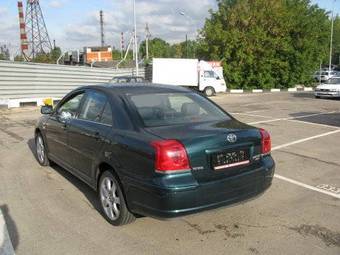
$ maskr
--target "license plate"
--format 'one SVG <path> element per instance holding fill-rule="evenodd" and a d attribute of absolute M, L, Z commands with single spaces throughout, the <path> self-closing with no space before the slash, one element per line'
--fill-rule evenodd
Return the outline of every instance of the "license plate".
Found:
<path fill-rule="evenodd" d="M 247 149 L 241 149 L 239 150 L 231 151 L 227 151 L 216 153 L 212 155 L 212 161 L 213 169 L 215 170 L 219 170 L 229 168 L 246 165 L 250 163 L 249 156 L 249 150 Z"/>

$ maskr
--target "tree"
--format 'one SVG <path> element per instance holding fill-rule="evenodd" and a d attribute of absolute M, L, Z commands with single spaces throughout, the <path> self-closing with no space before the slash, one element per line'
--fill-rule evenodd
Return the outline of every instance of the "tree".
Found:
<path fill-rule="evenodd" d="M 187 40 L 189 41 L 185 41 L 175 44 L 174 44 L 171 46 L 172 50 L 172 57 L 179 58 L 196 58 L 197 56 L 197 41 L 191 40 Z"/>
<path fill-rule="evenodd" d="M 334 22 L 334 29 L 333 46 L 333 51 L 332 62 L 333 64 L 337 64 L 340 69 L 340 17 L 338 16 L 337 16 Z"/>
<path fill-rule="evenodd" d="M 314 5 L 310 5 L 310 0 L 218 0 L 218 11 L 210 11 L 210 17 L 206 20 L 199 43 L 198 54 L 201 58 L 211 60 L 221 60 L 223 64 L 225 77 L 231 88 L 261 88 L 268 89 L 274 87 L 290 87 L 298 83 L 308 83 L 311 79 L 311 75 L 317 68 L 326 55 L 327 25 L 329 21 L 325 11 Z"/>
<path fill-rule="evenodd" d="M 50 55 L 51 63 L 56 63 L 57 61 L 60 57 L 62 53 L 61 49 L 59 48 L 61 47 L 56 47 L 48 54 Z"/>
<path fill-rule="evenodd" d="M 24 60 L 24 59 L 22 55 L 18 55 L 14 57 L 14 61 L 23 62 Z"/>
<path fill-rule="evenodd" d="M 10 60 L 10 54 L 9 50 L 6 45 L 0 45 L 0 60 Z"/>
<path fill-rule="evenodd" d="M 171 57 L 172 53 L 171 55 L 172 52 L 170 44 L 162 39 L 158 38 L 153 38 L 155 39 L 149 40 L 149 57 L 150 59 L 155 57 L 155 58 L 159 57 L 166 58 Z M 146 56 L 146 43 L 147 42 L 143 41 L 140 46 L 139 52 L 141 58 L 145 58 Z"/>
<path fill-rule="evenodd" d="M 6 60 L 6 58 L 4 54 L 2 53 L 0 53 L 0 60 Z"/>

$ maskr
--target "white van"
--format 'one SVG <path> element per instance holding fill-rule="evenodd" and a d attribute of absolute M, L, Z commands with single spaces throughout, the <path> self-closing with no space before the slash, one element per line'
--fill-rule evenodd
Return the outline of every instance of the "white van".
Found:
<path fill-rule="evenodd" d="M 226 92 L 227 88 L 226 83 L 223 77 L 223 69 L 220 62 L 212 62 L 200 61 L 197 59 L 186 59 L 164 58 L 154 58 L 152 65 L 152 83 L 174 85 L 188 87 L 204 92 L 208 96 L 213 96 L 215 93 Z"/>

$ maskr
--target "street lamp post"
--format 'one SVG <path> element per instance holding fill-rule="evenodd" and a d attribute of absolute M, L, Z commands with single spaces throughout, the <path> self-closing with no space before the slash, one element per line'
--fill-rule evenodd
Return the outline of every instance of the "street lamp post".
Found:
<path fill-rule="evenodd" d="M 186 54 L 186 58 L 188 58 L 188 36 L 186 33 L 185 40 Z M 188 17 L 184 11 L 180 11 L 179 13 L 180 15 L 185 17 L 188 18 Z"/>
<path fill-rule="evenodd" d="M 331 23 L 331 31 L 330 46 L 329 63 L 329 71 L 331 71 L 332 63 L 332 55 L 333 41 L 334 25 L 334 3 L 337 1 L 335 0 L 333 2 L 332 10 Z"/>
<path fill-rule="evenodd" d="M 136 76 L 140 75 L 139 74 L 138 59 L 138 52 L 137 37 L 137 33 L 136 16 L 136 7 L 135 0 L 133 0 L 133 8 L 134 24 L 134 45 L 135 51 L 134 49 L 135 55 L 135 60 Z"/>

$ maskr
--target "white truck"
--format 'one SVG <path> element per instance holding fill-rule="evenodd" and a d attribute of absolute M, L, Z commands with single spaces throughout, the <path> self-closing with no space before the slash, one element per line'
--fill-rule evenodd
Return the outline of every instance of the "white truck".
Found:
<path fill-rule="evenodd" d="M 227 88 L 226 83 L 223 77 L 223 69 L 220 63 L 215 61 L 213 62 L 200 61 L 197 59 L 186 59 L 164 58 L 154 58 L 152 66 L 152 82 L 154 83 L 190 87 L 205 93 L 208 96 L 212 96 L 216 93 L 222 92 L 226 92 Z"/>

